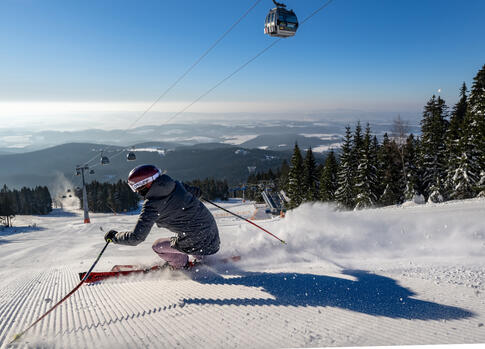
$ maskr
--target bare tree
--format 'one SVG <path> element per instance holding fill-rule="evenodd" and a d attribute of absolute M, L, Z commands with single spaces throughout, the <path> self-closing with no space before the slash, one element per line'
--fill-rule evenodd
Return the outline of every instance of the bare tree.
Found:
<path fill-rule="evenodd" d="M 393 121 L 393 125 L 391 133 L 391 137 L 396 143 L 401 149 L 406 143 L 409 131 L 409 122 L 401 119 L 400 115 L 398 114 L 397 118 Z"/>

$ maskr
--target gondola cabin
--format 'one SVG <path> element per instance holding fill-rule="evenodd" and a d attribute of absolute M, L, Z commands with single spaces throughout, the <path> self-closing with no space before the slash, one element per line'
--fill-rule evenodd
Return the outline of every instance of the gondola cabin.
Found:
<path fill-rule="evenodd" d="M 101 159 L 101 163 L 102 165 L 106 165 L 110 163 L 109 158 L 105 156 L 102 156 Z"/>
<path fill-rule="evenodd" d="M 281 7 L 277 7 L 270 10 L 266 18 L 264 28 L 264 33 L 270 36 L 275 37 L 279 37 L 284 38 L 294 36 L 298 28 L 298 20 L 293 10 L 288 10 Z"/>
<path fill-rule="evenodd" d="M 127 159 L 128 161 L 132 161 L 136 160 L 136 156 L 134 152 L 129 152 L 127 155 Z"/>

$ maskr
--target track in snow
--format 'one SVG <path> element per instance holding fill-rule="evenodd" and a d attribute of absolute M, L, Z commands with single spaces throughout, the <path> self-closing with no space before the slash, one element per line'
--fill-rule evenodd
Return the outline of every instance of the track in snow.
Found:
<path fill-rule="evenodd" d="M 95 347 L 138 348 L 209 347 L 213 348 L 234 347 L 264 348 L 290 346 L 394 345 L 398 344 L 469 343 L 485 341 L 485 328 L 481 337 L 476 330 L 485 312 L 484 303 L 477 309 L 476 296 L 471 292 L 458 304 L 447 305 L 421 299 L 389 278 L 368 273 L 354 272 L 349 276 L 337 276 L 291 273 L 253 273 L 241 271 L 233 267 L 224 266 L 216 271 L 206 266 L 197 273 L 188 274 L 165 271 L 151 275 L 128 277 L 98 284 L 82 286 L 79 291 L 25 335 L 18 347 L 54 347 L 86 348 Z M 0 346 L 5 345 L 14 333 L 26 327 L 78 283 L 77 274 L 67 267 L 40 273 L 1 292 Z M 375 299 L 376 291 L 382 298 Z M 410 338 L 408 333 L 419 333 Z M 6 292 L 10 299 L 5 301 Z"/>

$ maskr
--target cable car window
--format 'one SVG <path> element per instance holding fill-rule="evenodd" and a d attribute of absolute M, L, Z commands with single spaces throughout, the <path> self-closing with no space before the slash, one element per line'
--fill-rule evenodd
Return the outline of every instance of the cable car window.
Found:
<path fill-rule="evenodd" d="M 282 21 L 292 23 L 298 23 L 298 21 L 295 15 L 289 14 L 283 14 L 283 13 L 279 15 L 279 20 Z"/>

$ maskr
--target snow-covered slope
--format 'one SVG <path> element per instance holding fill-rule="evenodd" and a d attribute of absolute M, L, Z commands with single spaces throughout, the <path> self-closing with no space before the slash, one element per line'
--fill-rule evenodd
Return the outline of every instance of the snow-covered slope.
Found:
<path fill-rule="evenodd" d="M 211 207 L 220 228 L 222 243 L 220 254 L 191 272 L 161 272 L 106 281 L 95 285 L 84 285 L 69 299 L 22 338 L 18 347 L 99 348 L 247 347 L 256 348 L 458 343 L 485 343 L 485 249 L 484 200 L 467 200 L 436 205 L 385 208 L 355 212 L 339 212 L 324 204 L 304 205 L 281 218 L 268 217 L 256 222 L 288 242 L 287 247 L 251 225 Z M 88 269 L 104 245 L 103 236 L 108 229 L 126 230 L 133 227 L 138 216 L 93 214 L 89 225 L 83 224 L 80 211 L 57 211 L 49 216 L 23 216 L 14 221 L 17 227 L 0 231 L 0 347 L 5 347 L 14 334 L 25 328 L 65 295 L 80 282 L 77 273 Z M 154 228 L 146 241 L 137 247 L 110 245 L 95 270 L 108 270 L 115 264 L 151 264 L 159 260 L 151 249 L 151 243 L 161 236 L 171 236 L 169 232 Z M 245 217 L 265 217 L 255 213 L 254 204 L 239 202 L 223 204 Z M 222 263 L 220 256 L 242 255 L 241 262 Z"/>

